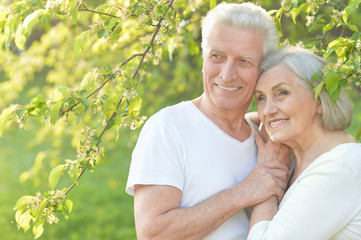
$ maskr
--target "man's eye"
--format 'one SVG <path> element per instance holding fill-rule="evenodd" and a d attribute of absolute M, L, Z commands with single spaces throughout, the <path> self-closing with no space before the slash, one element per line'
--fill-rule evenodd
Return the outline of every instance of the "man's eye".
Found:
<path fill-rule="evenodd" d="M 241 59 L 241 62 L 244 63 L 248 63 L 250 62 L 246 59 Z"/>
<path fill-rule="evenodd" d="M 215 58 L 220 58 L 220 55 L 218 54 L 212 54 L 212 57 Z"/>

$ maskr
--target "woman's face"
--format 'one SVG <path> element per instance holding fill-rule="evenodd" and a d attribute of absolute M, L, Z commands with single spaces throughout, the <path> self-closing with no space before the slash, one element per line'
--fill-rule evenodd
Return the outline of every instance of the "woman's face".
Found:
<path fill-rule="evenodd" d="M 303 87 L 295 81 L 295 76 L 289 68 L 282 64 L 277 66 L 262 73 L 256 86 L 255 96 L 258 107 L 258 111 L 260 118 L 264 125 L 272 141 L 276 142 L 289 143 L 293 142 L 302 143 L 302 141 L 312 138 L 312 134 L 315 134 L 314 127 L 320 127 L 321 112 L 321 108 L 315 100 L 313 92 Z"/>

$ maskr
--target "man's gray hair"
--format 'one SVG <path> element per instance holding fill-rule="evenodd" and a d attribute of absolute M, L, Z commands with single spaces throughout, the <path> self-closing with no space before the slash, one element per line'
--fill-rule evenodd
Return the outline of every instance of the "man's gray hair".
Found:
<path fill-rule="evenodd" d="M 202 45 L 203 55 L 208 52 L 208 45 L 209 35 L 212 28 L 216 25 L 220 24 L 224 24 L 240 28 L 255 30 L 262 32 L 264 36 L 263 54 L 264 56 L 272 52 L 277 50 L 278 44 L 279 39 L 277 30 L 274 22 L 272 18 L 262 7 L 253 4 L 248 2 L 246 3 L 237 4 L 229 3 L 222 3 L 218 5 L 213 9 L 209 11 L 203 22 L 202 29 Z"/>
<path fill-rule="evenodd" d="M 302 86 L 311 91 L 323 80 L 319 78 L 310 83 L 309 81 L 315 73 L 321 73 L 322 68 L 328 63 L 324 59 L 305 49 L 298 47 L 288 47 L 265 57 L 261 63 L 260 68 L 261 73 L 275 67 L 283 64 L 293 72 L 296 81 Z M 328 130 L 344 130 L 350 126 L 352 119 L 352 106 L 351 104 L 342 91 L 341 91 L 338 99 L 336 103 L 334 103 L 326 89 L 323 87 L 318 97 L 321 104 L 322 112 L 322 119 L 321 121 L 324 128 Z"/>

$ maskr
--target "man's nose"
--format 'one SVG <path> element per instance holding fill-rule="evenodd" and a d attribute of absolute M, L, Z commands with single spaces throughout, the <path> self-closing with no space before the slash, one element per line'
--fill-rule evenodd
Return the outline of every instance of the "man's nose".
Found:
<path fill-rule="evenodd" d="M 235 79 L 236 77 L 236 68 L 234 61 L 230 59 L 227 59 L 227 61 L 225 61 L 223 65 L 220 73 L 220 77 L 221 77 L 223 81 L 231 81 Z"/>

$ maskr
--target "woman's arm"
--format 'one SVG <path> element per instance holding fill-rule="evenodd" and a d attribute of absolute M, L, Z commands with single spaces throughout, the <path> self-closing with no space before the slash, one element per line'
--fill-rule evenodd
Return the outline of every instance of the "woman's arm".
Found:
<path fill-rule="evenodd" d="M 291 164 L 290 153 L 290 148 L 285 145 L 277 143 L 273 143 L 269 138 L 262 124 L 260 130 L 255 137 L 258 148 L 258 163 L 265 163 L 273 161 L 279 161 L 285 165 L 289 168 Z M 278 211 L 278 200 L 276 197 L 272 197 L 262 203 L 254 206 L 251 216 L 249 230 L 257 223 L 261 221 L 270 220 L 275 216 Z"/>
<path fill-rule="evenodd" d="M 264 240 L 306 240 L 330 239 L 342 229 L 351 221 L 353 217 L 361 211 L 361 193 L 360 189 L 361 169 L 361 164 L 357 156 L 351 156 L 353 164 L 346 164 L 338 159 L 331 153 L 316 160 L 309 168 L 305 170 L 288 191 L 285 196 L 279 211 L 275 214 L 276 205 L 275 201 L 271 202 L 270 200 L 256 206 L 252 214 L 250 232 L 247 240 L 261 239 Z"/>

